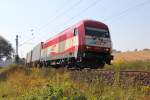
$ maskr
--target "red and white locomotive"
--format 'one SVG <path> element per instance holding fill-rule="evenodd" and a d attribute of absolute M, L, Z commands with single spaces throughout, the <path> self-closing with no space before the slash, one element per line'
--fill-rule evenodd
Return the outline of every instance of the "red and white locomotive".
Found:
<path fill-rule="evenodd" d="M 29 65 L 33 64 L 35 65 L 39 64 L 41 66 L 48 66 L 53 65 L 60 66 L 58 65 L 64 66 L 82 68 L 94 68 L 103 67 L 105 63 L 108 64 L 110 64 L 113 57 L 111 54 L 112 48 L 112 44 L 110 35 L 109 31 L 108 26 L 101 22 L 96 21 L 92 20 L 83 20 L 71 27 L 70 27 L 62 32 L 43 43 L 43 42 L 39 44 L 35 47 L 28 53 L 27 54 L 26 62 L 28 66 Z"/>

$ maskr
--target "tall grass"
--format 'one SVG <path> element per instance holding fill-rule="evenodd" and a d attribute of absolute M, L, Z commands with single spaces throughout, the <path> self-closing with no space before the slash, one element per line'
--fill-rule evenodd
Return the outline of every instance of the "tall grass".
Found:
<path fill-rule="evenodd" d="M 139 71 L 137 70 L 142 71 L 150 71 L 150 61 L 128 61 L 121 59 L 119 60 L 112 63 L 114 64 L 110 65 L 106 65 L 105 68 L 105 69 L 118 70 L 132 70 Z"/>
<path fill-rule="evenodd" d="M 30 69 L 20 68 L 16 68 L 10 75 L 9 72 L 5 74 L 9 74 L 6 78 L 8 79 L 1 81 L 0 82 L 0 99 L 4 98 L 11 99 L 40 99 L 38 100 L 45 99 L 57 100 L 64 99 L 77 99 L 75 100 L 82 99 L 82 100 L 86 99 L 86 98 L 82 92 L 78 89 L 76 88 L 74 84 L 70 79 L 69 71 L 68 73 L 65 69 L 62 72 L 61 68 L 59 71 L 56 71 L 56 69 L 48 69 L 42 68 L 44 69 L 34 68 Z"/>
<path fill-rule="evenodd" d="M 87 72 L 83 74 L 82 71 L 75 76 L 79 79 L 75 80 L 72 76 L 73 72 L 65 69 L 41 68 L 24 68 L 24 66 L 20 67 L 16 66 L 11 67 L 4 71 L 3 72 L 6 76 L 4 80 L 0 80 L 0 100 L 2 99 L 11 100 L 149 100 L 150 96 L 150 87 L 148 86 L 141 86 L 137 84 L 137 85 L 133 86 L 129 84 L 130 85 L 120 85 L 119 82 L 117 74 L 115 77 L 115 83 L 112 85 L 107 85 L 103 82 L 101 78 L 99 77 L 93 80 L 92 77 L 89 77 L 91 73 Z M 122 63 L 115 64 L 108 68 L 115 67 L 118 69 L 124 69 L 124 67 L 122 67 Z M 144 64 L 138 63 L 134 63 L 130 65 L 129 65 L 127 63 L 128 68 L 127 69 L 131 66 L 138 65 L 140 66 Z M 86 81 L 87 78 L 92 81 Z M 124 64 L 127 62 L 123 62 Z M 149 67 L 149 63 L 147 63 L 148 65 Z M 146 68 L 150 69 L 146 66 Z M 0 73 L 0 77 L 2 77 L 1 75 Z"/>

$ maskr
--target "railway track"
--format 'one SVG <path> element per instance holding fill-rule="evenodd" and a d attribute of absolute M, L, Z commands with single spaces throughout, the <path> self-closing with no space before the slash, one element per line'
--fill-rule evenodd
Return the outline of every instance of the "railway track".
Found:
<path fill-rule="evenodd" d="M 110 85 L 114 85 L 114 84 L 126 86 L 133 85 L 131 86 L 139 85 L 146 86 L 150 86 L 150 72 L 146 71 L 119 71 L 103 70 L 96 70 L 87 69 L 83 70 L 77 70 L 71 71 L 71 76 L 74 81 L 83 81 L 89 83 L 91 83 L 97 81 L 97 80 L 103 82 L 105 84 Z"/>

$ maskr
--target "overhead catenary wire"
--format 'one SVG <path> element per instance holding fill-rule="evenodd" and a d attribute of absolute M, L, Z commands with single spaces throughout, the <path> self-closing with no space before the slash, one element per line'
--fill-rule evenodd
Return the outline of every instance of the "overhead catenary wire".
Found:
<path fill-rule="evenodd" d="M 144 2 L 143 2 L 131 7 L 124 10 L 115 15 L 112 16 L 108 18 L 105 18 L 103 21 L 111 20 L 116 17 L 118 17 L 128 12 L 129 11 L 134 9 L 135 8 L 143 6 L 150 3 L 150 1 L 148 0 Z M 96 5 L 94 4 L 96 3 L 97 5 L 97 2 L 96 2 L 92 2 L 94 3 L 89 6 L 88 7 L 84 9 L 75 16 L 73 16 L 72 19 L 71 17 L 69 21 L 68 19 L 68 22 L 72 20 L 73 19 L 78 17 L 82 14 L 86 12 L 87 10 L 92 7 L 91 5 Z M 95 0 L 98 1 L 102 1 L 100 0 Z M 90 6 L 91 6 L 91 7 L 90 7 Z"/>
<path fill-rule="evenodd" d="M 39 30 L 37 32 L 39 35 L 40 31 L 43 31 L 41 30 L 46 29 L 46 27 L 50 25 L 51 24 L 52 24 L 57 21 L 58 21 L 58 19 L 59 17 L 64 15 L 71 11 L 73 10 L 71 9 L 73 9 L 79 5 L 80 5 L 82 1 L 85 1 L 83 0 L 79 0 L 70 6 L 69 7 L 69 8 L 57 15 L 52 19 L 42 26 L 36 29 Z M 46 34 L 43 36 L 40 36 L 40 40 L 44 37 L 46 36 L 45 35 L 47 35 L 49 33 L 43 33 Z"/>
<path fill-rule="evenodd" d="M 19 43 L 19 47 L 24 45 L 25 44 L 29 42 L 27 41 L 30 41 L 36 38 L 34 37 L 32 38 L 27 40 L 20 44 Z M 63 4 L 63 5 L 60 6 L 60 7 L 55 10 L 55 12 L 58 12 L 64 5 L 65 4 L 70 0 L 65 0 Z M 42 27 L 43 28 L 49 24 L 47 23 L 48 24 L 44 24 L 40 27 L 39 31 Z M 53 17 L 54 18 L 50 20 L 52 20 L 56 19 L 58 15 L 54 17 Z M 35 31 L 35 29 L 31 29 L 30 31 Z M 48 18 L 49 20 L 51 17 L 51 16 Z M 78 0 L 80 1 L 82 0 Z M 38 29 L 38 28 L 37 27 L 37 29 Z"/>
<path fill-rule="evenodd" d="M 119 17 L 133 10 L 135 10 L 135 8 L 138 8 L 139 6 L 139 8 L 145 5 L 150 4 L 150 0 L 147 0 L 141 3 L 137 4 L 134 6 L 127 8 L 124 10 L 116 14 L 111 16 L 104 19 L 103 21 L 107 21 L 114 20 L 114 19 Z"/>
<path fill-rule="evenodd" d="M 54 17 L 54 18 L 49 21 L 45 24 L 43 25 L 39 28 L 37 29 L 41 30 L 48 26 L 50 24 L 56 21 L 57 21 L 58 17 L 62 16 L 69 12 L 76 7 L 78 6 L 76 5 L 78 5 L 84 0 L 79 0 L 76 2 L 67 9 Z"/>
<path fill-rule="evenodd" d="M 150 3 L 150 1 L 148 0 L 147 0 L 143 2 L 131 7 L 124 10 L 115 15 L 110 16 L 112 17 L 106 18 L 103 20 L 104 22 L 107 21 L 114 19 L 117 17 L 118 17 L 134 9 L 138 7 L 141 7 L 145 5 Z M 92 7 L 94 7 L 92 6 L 98 4 L 99 1 L 101 1 L 101 0 L 97 0 L 90 5 L 84 9 L 75 16 L 71 17 L 67 22 L 64 22 L 67 23 L 75 18 L 80 17 L 78 16 L 82 16 L 80 15 L 86 12 L 86 11 Z M 60 27 L 62 25 L 61 23 Z M 57 28 L 58 29 L 61 27 Z M 96 3 L 96 1 L 97 1 L 97 2 Z M 63 23 L 63 24 L 64 24 L 65 23 Z"/>
<path fill-rule="evenodd" d="M 58 13 L 60 10 L 64 5 L 65 4 L 70 0 L 65 0 L 63 4 L 54 11 Z M 55 15 L 57 16 L 52 16 L 54 17 L 50 16 L 49 15 L 48 20 L 50 20 L 50 21 L 54 19 L 59 15 Z M 43 25 L 38 25 L 41 27 L 38 29 L 42 28 L 48 24 L 46 23 L 39 23 Z M 48 21 L 48 22 L 49 22 L 49 21 Z"/>
<path fill-rule="evenodd" d="M 95 6 L 94 5 L 98 4 L 100 1 L 103 1 L 101 0 L 95 0 L 94 2 L 89 5 L 85 8 L 83 9 L 78 13 L 65 22 L 66 23 L 70 22 L 71 21 L 75 18 L 79 17 L 80 16 L 91 8 Z M 60 27 L 62 25 L 61 23 Z M 61 27 L 57 28 L 58 29 Z M 64 24 L 64 23 L 63 22 L 63 24 Z"/>
<path fill-rule="evenodd" d="M 94 5 L 98 4 L 100 1 L 103 1 L 101 0 L 96 0 L 84 9 L 82 10 L 76 15 L 70 18 L 70 20 L 72 20 L 76 17 L 79 17 L 80 16 L 91 8 L 95 6 Z"/>
<path fill-rule="evenodd" d="M 20 47 L 27 43 L 35 38 L 36 37 L 33 37 L 29 39 L 20 44 L 19 43 L 19 47 Z"/>
<path fill-rule="evenodd" d="M 101 0 L 95 0 L 94 2 L 89 5 L 85 8 L 83 9 L 78 13 L 69 19 L 69 20 L 62 24 L 60 24 L 60 26 L 65 24 L 66 23 L 67 23 L 72 20 L 76 17 L 78 17 L 84 13 L 91 8 L 95 6 L 94 5 L 98 4 L 100 1 L 103 1 Z M 61 29 L 59 28 L 61 27 L 57 28 L 57 30 Z"/>

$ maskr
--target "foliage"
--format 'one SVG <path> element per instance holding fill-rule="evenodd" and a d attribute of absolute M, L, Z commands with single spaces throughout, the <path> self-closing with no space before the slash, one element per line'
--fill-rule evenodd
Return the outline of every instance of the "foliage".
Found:
<path fill-rule="evenodd" d="M 11 55 L 13 51 L 13 49 L 10 43 L 1 36 L 0 37 L 0 60 L 2 60 L 2 58 L 7 58 L 7 59 L 11 58 Z"/>
<path fill-rule="evenodd" d="M 149 70 L 150 72 L 150 61 L 126 61 L 123 59 L 119 59 L 121 60 L 118 60 L 112 63 L 114 64 L 111 65 L 107 65 L 106 64 L 105 69 L 118 70 L 137 70 L 135 71 L 139 70 L 142 71 L 140 70 L 144 71 L 148 71 Z"/>

